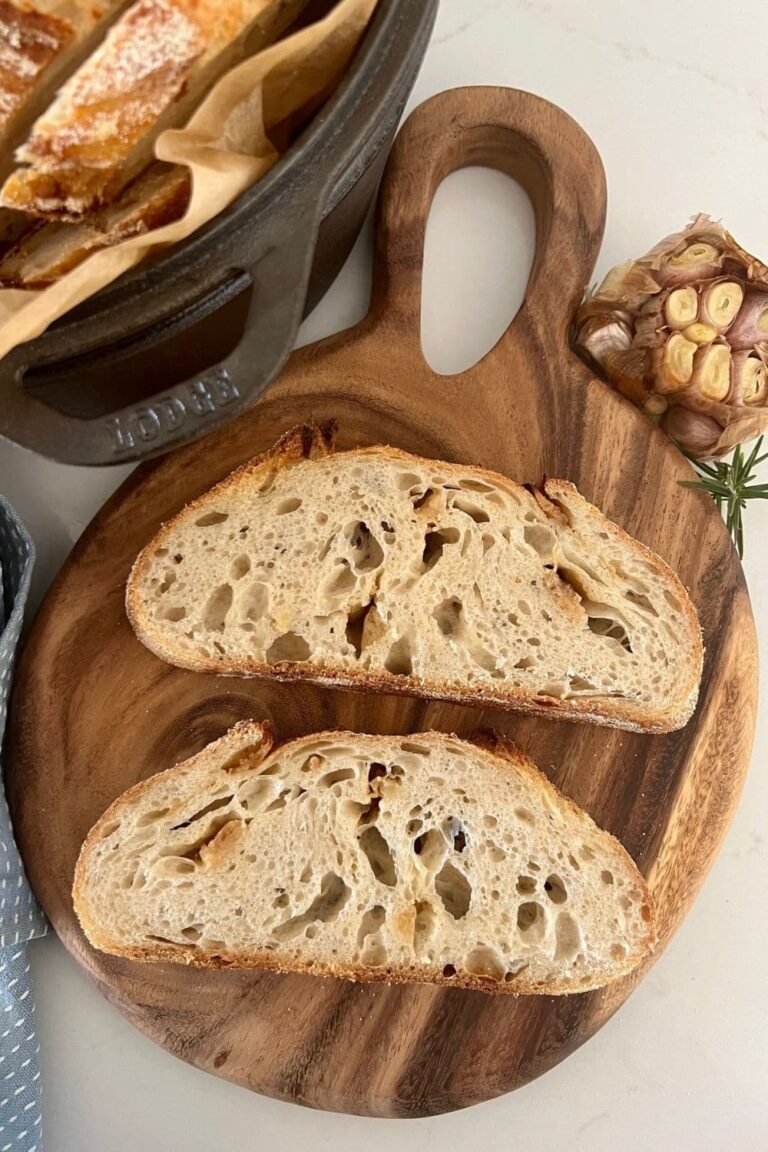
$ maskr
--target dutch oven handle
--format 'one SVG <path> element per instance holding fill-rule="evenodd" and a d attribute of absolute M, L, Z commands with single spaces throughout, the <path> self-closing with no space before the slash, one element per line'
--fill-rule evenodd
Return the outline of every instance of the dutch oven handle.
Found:
<path fill-rule="evenodd" d="M 273 217 L 268 234 L 250 239 L 251 252 L 214 285 L 166 279 L 152 296 L 152 316 L 161 318 L 148 329 L 125 334 L 125 321 L 114 308 L 99 317 L 99 344 L 89 349 L 77 344 L 77 322 L 46 335 L 44 360 L 35 355 L 35 343 L 19 345 L 0 362 L 0 434 L 62 462 L 92 465 L 123 463 L 154 455 L 208 433 L 250 406 L 278 374 L 291 349 L 302 318 L 325 197 L 314 188 L 312 199 L 298 196 L 288 212 L 283 208 Z M 181 330 L 194 340 L 194 324 L 250 287 L 251 293 L 243 335 L 234 350 L 218 364 L 143 401 L 103 415 L 87 418 L 67 414 L 44 402 L 24 380 L 25 372 L 71 357 L 74 346 L 78 364 L 86 366 L 89 358 L 107 375 L 111 358 L 130 356 Z"/>

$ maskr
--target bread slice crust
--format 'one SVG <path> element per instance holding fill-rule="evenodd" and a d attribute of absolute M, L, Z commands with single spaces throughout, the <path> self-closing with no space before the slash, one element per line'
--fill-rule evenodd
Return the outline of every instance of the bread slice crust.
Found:
<path fill-rule="evenodd" d="M 268 663 L 254 658 L 238 659 L 236 666 L 203 653 L 192 656 L 176 648 L 144 608 L 143 587 L 156 552 L 171 543 L 178 526 L 190 520 L 219 497 L 235 491 L 243 481 L 253 482 L 271 473 L 282 472 L 303 461 L 320 459 L 334 455 L 335 422 L 320 426 L 299 426 L 286 433 L 272 449 L 248 462 L 192 502 L 164 526 L 138 556 L 127 583 L 126 610 L 137 637 L 161 659 L 189 670 L 223 676 L 259 677 L 286 682 L 303 680 L 353 691 L 420 697 L 568 720 L 595 723 L 627 730 L 661 733 L 681 728 L 691 716 L 696 705 L 703 658 L 701 633 L 695 609 L 679 578 L 662 559 L 630 536 L 582 498 L 573 485 L 564 480 L 545 480 L 541 489 L 527 488 L 549 516 L 562 516 L 562 501 L 577 502 L 580 509 L 621 547 L 629 547 L 659 575 L 682 608 L 685 638 L 691 653 L 690 669 L 667 707 L 654 711 L 631 700 L 606 696 L 562 699 L 529 693 L 522 689 L 478 682 L 470 686 L 450 680 L 405 675 L 359 667 L 287 662 Z M 378 446 L 353 450 L 361 461 L 382 455 L 420 468 L 457 467 L 411 455 L 396 448 Z M 519 492 L 521 486 L 489 470 L 467 466 L 461 472 Z"/>
<path fill-rule="evenodd" d="M 399 984 L 428 984 L 501 994 L 563 995 L 593 990 L 625 977 L 650 958 L 657 942 L 654 904 L 650 890 L 627 851 L 616 837 L 597 828 L 591 818 L 553 785 L 510 740 L 491 731 L 481 731 L 469 741 L 440 732 L 419 732 L 410 737 L 375 737 L 341 730 L 316 733 L 276 746 L 270 723 L 244 720 L 190 759 L 132 786 L 109 806 L 85 838 L 76 866 L 72 889 L 75 912 L 88 940 L 96 949 L 139 962 L 179 963 L 205 969 L 244 968 L 337 977 L 357 982 Z M 372 746 L 411 740 L 438 749 L 450 741 L 477 755 L 476 769 L 504 785 L 513 776 L 524 779 L 537 795 L 545 809 L 557 809 L 580 828 L 579 835 L 599 836 L 604 853 L 616 870 L 630 876 L 637 895 L 643 931 L 635 946 L 611 963 L 611 970 L 597 979 L 589 973 L 580 978 L 533 980 L 524 968 L 505 980 L 459 970 L 451 973 L 427 964 L 373 966 L 366 963 L 348 964 L 314 959 L 307 963 L 265 950 L 227 951 L 211 954 L 160 941 L 139 945 L 117 940 L 105 929 L 91 907 L 89 880 L 98 847 L 111 826 L 120 821 L 131 807 L 151 796 L 157 782 L 182 783 L 213 759 L 224 762 L 242 752 L 243 746 L 256 750 L 256 759 L 248 763 L 246 773 L 260 774 L 278 754 L 287 754 L 306 745 L 309 752 L 321 739 L 348 742 L 370 752 Z"/>

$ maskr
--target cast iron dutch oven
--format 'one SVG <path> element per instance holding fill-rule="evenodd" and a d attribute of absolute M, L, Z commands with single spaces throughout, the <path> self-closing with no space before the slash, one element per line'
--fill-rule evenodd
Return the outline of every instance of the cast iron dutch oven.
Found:
<path fill-rule="evenodd" d="M 0 435 L 54 459 L 80 465 L 100 465 L 144 459 L 199 437 L 248 408 L 278 373 L 290 352 L 300 321 L 327 290 L 352 247 L 373 196 L 399 120 L 423 58 L 439 0 L 380 0 L 374 19 L 342 85 L 304 133 L 265 178 L 210 224 L 154 262 L 139 267 L 74 311 L 38 339 L 18 347 L 0 362 Z"/>

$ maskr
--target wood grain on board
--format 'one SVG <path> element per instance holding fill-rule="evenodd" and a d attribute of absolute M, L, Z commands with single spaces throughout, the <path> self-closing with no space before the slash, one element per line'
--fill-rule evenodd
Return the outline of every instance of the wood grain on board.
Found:
<path fill-rule="evenodd" d="M 489 724 L 511 734 L 564 791 L 622 841 L 646 874 L 657 902 L 662 950 L 690 906 L 724 838 L 748 767 L 757 701 L 756 641 L 742 571 L 711 498 L 678 486 L 691 471 L 669 441 L 626 402 L 594 379 L 568 348 L 567 326 L 596 260 L 605 218 L 604 172 L 592 143 L 566 114 L 536 97 L 509 89 L 477 88 L 444 93 L 419 108 L 403 129 L 391 155 L 379 206 L 371 312 L 359 326 L 299 352 L 261 402 L 233 425 L 133 474 L 86 530 L 43 605 L 23 654 L 14 695 L 7 760 L 8 786 L 21 849 L 32 884 L 64 944 L 114 1004 L 153 1039 L 187 1061 L 272 1096 L 330 1109 L 383 1116 L 426 1115 L 466 1106 L 511 1090 L 547 1070 L 591 1036 L 632 991 L 644 971 L 604 991 L 564 998 L 500 997 L 448 989 L 356 985 L 333 979 L 136 964 L 95 953 L 86 943 L 73 914 L 69 885 L 83 836 L 109 803 L 129 785 L 197 751 L 241 717 L 270 718 L 280 739 L 332 726 L 399 734 L 432 727 L 465 735 Z M 336 417 L 341 447 L 386 442 L 428 456 L 482 465 L 523 481 L 565 476 L 619 524 L 663 556 L 680 574 L 697 605 L 707 646 L 698 712 L 683 731 L 654 737 L 421 701 L 191 674 L 165 665 L 137 642 L 124 615 L 124 586 L 132 561 L 163 520 L 296 423 Z M 422 358 L 419 325 L 425 223 L 435 190 L 447 173 L 466 165 L 490 165 L 520 180 L 534 204 L 537 231 L 536 254 L 524 304 L 500 342 L 472 369 L 454 377 L 437 376 Z"/>

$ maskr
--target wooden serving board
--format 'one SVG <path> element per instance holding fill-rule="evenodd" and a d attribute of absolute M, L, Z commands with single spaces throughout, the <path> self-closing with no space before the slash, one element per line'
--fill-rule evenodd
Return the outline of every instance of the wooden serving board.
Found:
<path fill-rule="evenodd" d="M 110 1000 L 149 1036 L 183 1059 L 263 1093 L 323 1108 L 384 1116 L 415 1116 L 448 1111 L 505 1093 L 546 1071 L 590 1037 L 628 996 L 644 971 L 602 992 L 561 998 L 503 997 L 436 988 L 357 985 L 334 979 L 137 964 L 101 955 L 87 946 L 73 914 L 70 887 L 77 853 L 88 828 L 127 786 L 195 752 L 241 717 L 270 717 L 281 739 L 328 727 L 404 733 L 433 727 L 466 735 L 488 724 L 512 735 L 565 792 L 624 843 L 648 879 L 658 905 L 661 952 L 689 908 L 726 834 L 749 762 L 757 699 L 756 638 L 741 568 L 710 497 L 678 487 L 691 471 L 669 441 L 630 405 L 593 378 L 568 347 L 567 327 L 596 259 L 605 215 L 604 177 L 596 150 L 578 126 L 555 106 L 516 90 L 481 88 L 444 93 L 423 105 L 405 125 L 392 153 L 379 203 L 373 304 L 360 326 L 297 353 L 263 401 L 231 427 L 134 473 L 98 515 L 73 552 L 43 606 L 24 652 L 16 684 L 8 753 L 8 786 L 21 850 L 33 886 L 62 941 Z M 686 729 L 661 738 L 405 699 L 191 674 L 165 665 L 135 640 L 122 607 L 125 582 L 133 559 L 163 520 L 297 422 L 334 416 L 339 420 L 341 446 L 387 442 L 428 456 L 483 465 L 527 482 L 546 474 L 573 480 L 588 499 L 670 562 L 690 589 L 705 632 L 706 659 L 699 707 Z M 535 206 L 538 246 L 524 305 L 498 344 L 476 367 L 456 377 L 438 377 L 422 359 L 419 328 L 424 225 L 434 192 L 446 174 L 470 163 L 498 168 L 522 182 Z"/>

